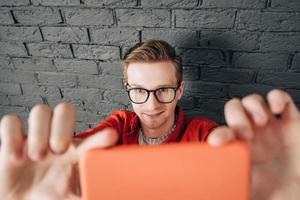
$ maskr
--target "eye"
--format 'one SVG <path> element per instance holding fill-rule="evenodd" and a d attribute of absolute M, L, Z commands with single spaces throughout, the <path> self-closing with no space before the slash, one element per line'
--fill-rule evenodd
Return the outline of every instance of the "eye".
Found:
<path fill-rule="evenodd" d="M 138 93 L 142 94 L 146 92 L 144 89 L 137 88 L 136 90 L 135 88 L 135 92 Z"/>
<path fill-rule="evenodd" d="M 169 88 L 160 88 L 159 90 L 160 94 L 162 92 L 169 92 Z"/>

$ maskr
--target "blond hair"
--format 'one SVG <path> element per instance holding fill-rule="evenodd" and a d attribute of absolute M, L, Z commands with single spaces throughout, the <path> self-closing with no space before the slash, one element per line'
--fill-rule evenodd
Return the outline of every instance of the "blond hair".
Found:
<path fill-rule="evenodd" d="M 180 56 L 176 55 L 175 49 L 170 45 L 166 42 L 161 40 L 146 40 L 148 41 L 138 43 L 127 52 L 123 58 L 123 74 L 125 82 L 127 82 L 127 70 L 130 63 L 143 62 L 151 63 L 154 62 L 165 61 L 169 61 L 173 62 L 176 69 L 176 73 L 177 83 L 180 84 L 183 78 L 182 60 Z"/>

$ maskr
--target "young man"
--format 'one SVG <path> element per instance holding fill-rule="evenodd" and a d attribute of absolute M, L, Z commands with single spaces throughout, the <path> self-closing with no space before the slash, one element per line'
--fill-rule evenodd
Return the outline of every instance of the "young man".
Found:
<path fill-rule="evenodd" d="M 300 175 L 300 147 L 298 143 L 300 139 L 300 114 L 290 97 L 287 93 L 277 90 L 271 91 L 268 95 L 267 104 L 259 95 L 250 95 L 241 100 L 235 99 L 228 102 L 225 107 L 225 118 L 228 126 L 216 127 L 215 123 L 204 118 L 189 119 L 176 104 L 183 94 L 184 86 L 181 63 L 173 48 L 163 41 L 146 41 L 135 46 L 124 58 L 124 75 L 128 94 L 132 102 L 134 112 L 124 111 L 116 111 L 96 127 L 85 132 L 77 134 L 77 138 L 85 138 L 82 142 L 76 145 L 72 145 L 72 136 L 75 124 L 76 115 L 74 107 L 68 104 L 60 104 L 52 111 L 47 105 L 36 105 L 29 114 L 29 128 L 27 137 L 24 136 L 20 119 L 13 115 L 6 115 L 1 121 L 0 128 L 2 144 L 0 155 L 0 191 L 1 199 L 25 200 L 30 199 L 80 199 L 78 192 L 74 190 L 73 167 L 77 163 L 79 155 L 90 149 L 98 147 L 103 148 L 117 144 L 158 144 L 170 142 L 191 141 L 203 141 L 207 139 L 210 144 L 216 146 L 225 144 L 238 138 L 249 143 L 253 157 L 252 186 L 252 199 L 299 199 Z M 280 118 L 274 117 L 281 114 Z"/>
<path fill-rule="evenodd" d="M 176 104 L 183 95 L 184 87 L 182 63 L 180 56 L 176 55 L 175 51 L 167 42 L 151 40 L 138 44 L 130 50 L 123 60 L 123 65 L 125 84 L 130 101 L 131 101 L 134 112 L 126 111 L 117 111 L 115 112 L 95 128 L 83 133 L 79 133 L 77 137 L 83 138 L 107 128 L 112 128 L 119 136 L 118 144 L 157 144 L 184 141 L 205 141 L 210 131 L 218 125 L 214 122 L 203 118 L 191 119 L 184 115 L 183 111 Z"/>

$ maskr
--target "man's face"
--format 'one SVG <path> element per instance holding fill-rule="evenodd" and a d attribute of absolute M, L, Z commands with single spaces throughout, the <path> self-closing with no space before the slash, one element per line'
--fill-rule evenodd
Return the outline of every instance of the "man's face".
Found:
<path fill-rule="evenodd" d="M 160 88 L 167 87 L 171 87 L 176 88 L 177 86 L 176 70 L 174 64 L 170 61 L 160 61 L 162 62 L 148 63 L 133 63 L 129 64 L 127 71 L 127 75 L 128 79 L 127 81 L 130 88 L 143 88 L 149 90 L 154 90 Z M 145 103 L 139 104 L 132 103 L 133 110 L 138 116 L 140 120 L 143 125 L 150 129 L 157 129 L 161 127 L 169 121 L 173 119 L 177 102 L 181 97 L 183 93 L 184 85 L 183 81 L 176 93 L 175 99 L 170 103 L 165 104 L 158 102 L 153 93 L 150 93 L 148 100 Z"/>

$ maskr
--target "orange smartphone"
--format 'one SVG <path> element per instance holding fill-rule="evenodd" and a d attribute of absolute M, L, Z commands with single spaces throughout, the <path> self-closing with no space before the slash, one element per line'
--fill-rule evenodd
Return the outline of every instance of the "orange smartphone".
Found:
<path fill-rule="evenodd" d="M 250 172 L 250 152 L 245 144 L 240 142 L 235 142 L 221 147 L 212 147 L 207 144 L 199 143 L 176 143 L 153 146 L 140 146 L 136 145 L 118 146 L 107 149 L 95 149 L 88 152 L 80 159 L 80 170 L 82 194 L 83 200 L 159 200 L 224 200 L 249 200 Z"/>

